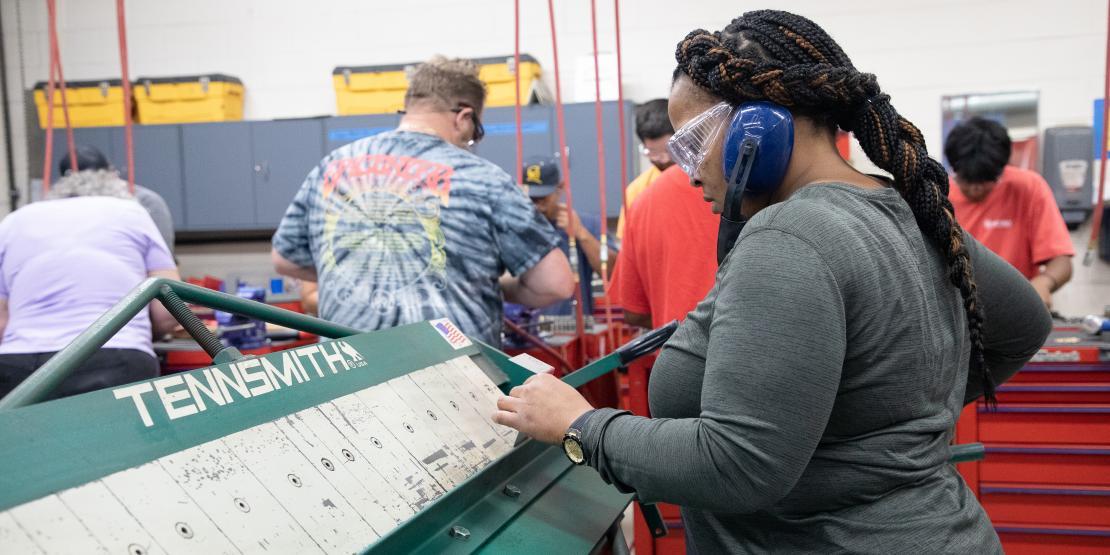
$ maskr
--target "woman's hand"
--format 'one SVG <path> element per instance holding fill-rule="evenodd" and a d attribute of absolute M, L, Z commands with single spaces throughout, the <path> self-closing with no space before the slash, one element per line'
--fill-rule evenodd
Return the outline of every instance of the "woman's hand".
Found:
<path fill-rule="evenodd" d="M 593 408 L 579 392 L 564 382 L 548 374 L 538 374 L 529 378 L 523 385 L 513 388 L 508 395 L 500 398 L 497 403 L 498 412 L 493 415 L 494 422 L 513 428 L 539 441 L 555 444 L 561 442 L 566 431 L 577 418 Z"/>

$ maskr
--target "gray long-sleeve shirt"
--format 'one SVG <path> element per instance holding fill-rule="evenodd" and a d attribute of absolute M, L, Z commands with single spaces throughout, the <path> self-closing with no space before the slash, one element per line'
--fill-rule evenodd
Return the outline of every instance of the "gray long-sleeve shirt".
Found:
<path fill-rule="evenodd" d="M 587 417 L 583 438 L 588 461 L 607 481 L 646 500 L 681 504 L 690 551 L 705 553 L 739 552 L 982 553 L 1002 550 L 987 516 L 948 460 L 953 427 L 964 404 L 979 395 L 979 376 L 968 376 L 970 341 L 960 293 L 949 281 L 941 252 L 924 239 L 908 206 L 894 189 L 865 190 L 842 183 L 810 185 L 752 218 L 717 275 L 716 284 L 664 348 L 654 368 L 649 390 L 652 419 L 601 409 Z M 1051 327 L 1050 317 L 1031 286 L 1016 270 L 967 236 L 985 319 L 985 352 L 997 382 L 1010 377 L 1037 351 Z"/>

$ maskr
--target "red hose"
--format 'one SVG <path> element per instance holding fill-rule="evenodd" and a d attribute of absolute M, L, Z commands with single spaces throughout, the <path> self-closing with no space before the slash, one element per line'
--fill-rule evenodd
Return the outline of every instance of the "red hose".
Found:
<path fill-rule="evenodd" d="M 129 191 L 134 195 L 135 187 L 135 169 L 133 147 L 132 102 L 131 83 L 129 77 L 124 0 L 116 0 L 117 21 L 121 66 L 121 72 L 123 91 L 125 126 L 125 143 L 127 159 L 128 181 Z"/>
<path fill-rule="evenodd" d="M 604 128 L 602 102 L 600 83 L 599 54 L 598 50 L 596 0 L 590 0 L 594 71 L 595 75 L 595 119 L 597 138 L 599 207 L 601 215 L 602 226 L 600 240 L 601 275 L 606 304 L 605 312 L 606 316 L 608 341 L 605 347 L 611 349 L 614 345 L 611 304 L 609 300 L 610 284 L 608 273 L 608 259 L 609 249 L 607 239 L 607 196 L 604 141 Z M 605 356 L 606 352 L 603 348 L 599 355 Z"/>
<path fill-rule="evenodd" d="M 1105 203 L 1105 187 L 1107 156 L 1108 124 L 1110 124 L 1110 6 L 1108 6 L 1107 43 L 1106 65 L 1104 80 L 1103 114 L 1102 133 L 1100 145 L 1100 167 L 1097 200 L 1092 221 L 1091 234 L 1084 260 L 1084 265 L 1090 265 L 1098 249 L 1099 235 Z"/>
<path fill-rule="evenodd" d="M 523 183 L 522 167 L 523 163 L 523 142 L 522 119 L 522 105 L 520 85 L 520 0 L 514 0 L 514 69 L 515 89 L 516 157 L 515 173 L 518 185 Z"/>
<path fill-rule="evenodd" d="M 561 87 L 554 7 L 554 0 L 548 0 L 548 6 L 551 34 L 555 83 L 556 109 L 561 167 L 566 185 L 566 201 L 568 213 L 573 211 L 573 198 L 567 152 L 564 109 L 561 97 Z M 579 340 L 583 340 L 584 332 L 584 321 L 582 309 L 582 298 L 581 287 L 578 282 L 579 276 L 575 275 L 575 307 L 576 334 Z M 567 230 L 573 247 L 574 243 L 575 229 Z M 572 247 L 570 256 L 578 256 Z"/>

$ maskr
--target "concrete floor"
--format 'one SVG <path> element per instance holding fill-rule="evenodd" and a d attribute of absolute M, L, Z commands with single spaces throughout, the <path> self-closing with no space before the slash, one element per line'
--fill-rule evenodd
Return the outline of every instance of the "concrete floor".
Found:
<path fill-rule="evenodd" d="M 1090 236 L 1091 223 L 1089 219 L 1085 224 L 1071 234 L 1076 253 L 1073 263 L 1073 279 L 1055 294 L 1053 300 L 1053 309 L 1065 317 L 1079 317 L 1089 314 L 1102 314 L 1105 309 L 1110 306 L 1110 263 L 1099 259 L 1096 252 L 1091 266 L 1082 265 Z M 1102 224 L 1110 226 L 1110 221 Z"/>

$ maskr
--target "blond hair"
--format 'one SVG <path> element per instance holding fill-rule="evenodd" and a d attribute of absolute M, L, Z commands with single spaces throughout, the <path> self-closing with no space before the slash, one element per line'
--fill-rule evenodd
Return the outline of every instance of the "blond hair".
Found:
<path fill-rule="evenodd" d="M 409 85 L 405 98 L 405 109 L 415 104 L 430 102 L 439 104 L 439 108 L 452 109 L 464 104 L 480 112 L 483 108 L 486 96 L 486 86 L 479 78 L 479 65 L 471 60 L 459 58 L 448 58 L 438 55 L 412 69 L 408 76 Z"/>

